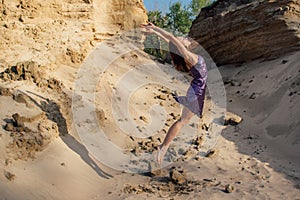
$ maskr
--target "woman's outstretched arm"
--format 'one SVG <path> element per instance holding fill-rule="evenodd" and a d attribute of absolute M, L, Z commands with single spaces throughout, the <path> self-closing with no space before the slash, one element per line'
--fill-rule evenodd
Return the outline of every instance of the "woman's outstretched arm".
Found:
<path fill-rule="evenodd" d="M 173 42 L 176 47 L 177 47 L 179 51 L 187 62 L 189 62 L 189 64 L 194 65 L 198 62 L 198 56 L 187 49 L 181 41 L 172 34 L 160 28 L 149 22 L 149 23 L 145 25 L 141 25 L 141 27 L 148 29 L 146 30 L 150 30 L 155 34 L 156 34 L 160 37 L 164 38 L 170 42 Z"/>
<path fill-rule="evenodd" d="M 151 30 L 151 32 L 149 31 L 146 33 L 153 33 L 159 37 L 161 38 L 168 43 L 169 43 L 169 39 L 168 39 L 158 32 L 154 30 Z"/>

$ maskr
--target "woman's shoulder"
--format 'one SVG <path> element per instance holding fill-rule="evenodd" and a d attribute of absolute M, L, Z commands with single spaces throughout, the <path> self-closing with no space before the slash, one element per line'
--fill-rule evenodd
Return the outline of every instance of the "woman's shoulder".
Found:
<path fill-rule="evenodd" d="M 205 65 L 206 65 L 205 59 L 200 55 L 198 55 L 198 64 Z"/>
<path fill-rule="evenodd" d="M 191 67 L 196 67 L 206 65 L 204 58 L 200 55 L 196 54 L 195 54 L 197 57 L 197 62 L 195 62 L 195 64 Z"/>

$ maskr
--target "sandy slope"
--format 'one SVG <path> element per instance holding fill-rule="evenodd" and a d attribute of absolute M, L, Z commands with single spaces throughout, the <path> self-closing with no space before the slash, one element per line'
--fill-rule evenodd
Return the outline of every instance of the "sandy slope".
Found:
<path fill-rule="evenodd" d="M 1 157 L 0 194 L 2 199 L 147 199 L 168 198 L 176 199 L 296 199 L 299 194 L 300 161 L 299 152 L 299 91 L 299 52 L 270 61 L 257 61 L 237 67 L 233 66 L 224 66 L 220 68 L 226 88 L 228 110 L 238 114 L 243 118 L 243 122 L 235 126 L 221 126 L 224 130 L 215 147 L 216 153 L 210 157 L 197 157 L 202 145 L 192 145 L 190 152 L 181 152 L 176 144 L 186 144 L 188 148 L 199 134 L 191 134 L 194 128 L 192 123 L 183 130 L 174 144 L 178 156 L 157 175 L 123 173 L 106 166 L 97 161 L 80 141 L 71 111 L 71 99 L 78 68 L 61 65 L 54 71 L 46 70 L 39 85 L 30 80 L 1 82 L 1 87 L 10 88 L 11 94 L 1 96 L 1 125 L 5 128 L 6 124 L 13 121 L 12 114 L 17 113 L 32 121 L 24 123 L 24 127 L 28 127 L 35 133 L 42 133 L 41 140 L 36 136 L 24 137 L 17 134 L 14 138 L 12 132 L 22 133 L 22 131 L 7 131 L 1 129 L 0 145 Z M 129 102 L 129 112 L 133 120 L 142 127 L 150 122 L 149 111 L 150 105 L 161 104 L 169 114 L 165 126 L 157 132 L 152 142 L 146 143 L 149 139 L 132 139 L 121 131 L 114 120 L 111 109 L 111 100 L 112 92 L 123 75 L 134 69 L 139 73 L 135 75 L 149 75 L 150 70 L 137 67 L 144 63 L 155 63 L 143 53 L 136 50 L 120 57 L 117 47 L 112 54 L 118 57 L 104 74 L 96 89 L 96 107 L 99 112 L 98 119 L 108 138 L 114 143 L 123 148 L 136 149 L 137 154 L 141 151 L 151 152 L 159 142 L 158 137 L 162 139 L 168 127 L 180 113 L 180 108 L 162 86 L 155 84 L 144 86 L 136 90 Z M 182 177 L 184 184 L 176 184 L 168 177 L 172 166 L 176 166 L 177 172 L 183 169 Z M 204 119 L 200 122 L 208 124 L 214 120 L 209 117 L 210 100 L 207 98 Z M 165 65 L 157 64 L 157 66 L 166 67 L 167 73 L 174 77 L 174 83 L 180 79 L 179 73 Z M 226 193 L 225 187 L 229 184 L 234 188 L 233 193 Z M 15 141 L 21 138 L 21 148 Z M 16 100 L 17 94 L 21 94 L 20 101 Z M 6 147 L 14 140 L 13 147 Z M 82 126 L 92 123 L 87 120 Z M 201 134 L 205 133 L 200 126 Z M 40 117 L 32 118 L 41 113 Z M 111 156 L 111 160 L 117 159 Z M 142 128 L 141 133 L 146 130 Z"/>

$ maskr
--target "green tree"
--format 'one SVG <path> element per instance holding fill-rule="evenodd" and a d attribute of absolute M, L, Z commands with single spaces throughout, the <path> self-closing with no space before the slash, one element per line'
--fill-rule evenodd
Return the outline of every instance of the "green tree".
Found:
<path fill-rule="evenodd" d="M 209 0 L 192 0 L 190 4 L 186 6 L 183 6 L 180 1 L 176 2 L 169 6 L 169 11 L 165 14 L 158 10 L 152 11 L 147 12 L 148 20 L 155 24 L 155 25 L 168 31 L 172 33 L 177 36 L 182 36 L 187 35 L 190 29 L 192 22 L 199 13 L 202 7 L 208 6 L 213 1 Z M 161 50 L 163 45 L 165 47 L 169 45 L 165 41 L 154 35 L 149 35 L 144 42 L 145 48 L 146 46 L 145 52 L 155 56 L 159 61 L 166 62 L 170 62 L 169 53 L 165 51 Z M 158 49 L 146 48 L 153 45 Z"/>
<path fill-rule="evenodd" d="M 172 4 L 169 9 L 169 12 L 166 14 L 168 23 L 167 24 L 167 28 L 168 28 L 176 35 L 186 35 L 189 31 L 192 21 L 190 17 L 190 13 L 187 6 L 183 6 L 179 1 Z"/>
<path fill-rule="evenodd" d="M 162 12 L 157 10 L 153 11 L 149 11 L 147 12 L 148 18 L 148 20 L 155 24 L 157 26 L 162 28 L 166 28 L 167 22 L 167 16 L 162 14 Z"/>
<path fill-rule="evenodd" d="M 205 7 L 211 4 L 212 1 L 210 0 L 192 0 L 189 6 L 190 10 L 191 16 L 194 18 L 198 16 L 201 10 L 201 8 Z"/>

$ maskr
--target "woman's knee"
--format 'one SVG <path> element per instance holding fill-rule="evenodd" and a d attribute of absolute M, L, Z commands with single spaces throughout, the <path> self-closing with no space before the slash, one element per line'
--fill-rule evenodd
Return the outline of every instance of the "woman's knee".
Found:
<path fill-rule="evenodd" d="M 183 126 L 187 125 L 189 123 L 190 119 L 188 118 L 183 118 L 181 116 L 178 120 L 179 123 Z"/>

